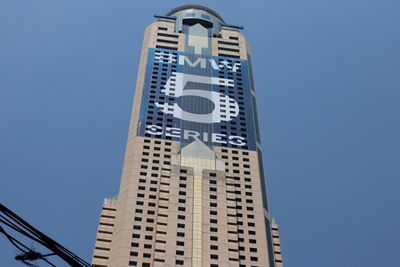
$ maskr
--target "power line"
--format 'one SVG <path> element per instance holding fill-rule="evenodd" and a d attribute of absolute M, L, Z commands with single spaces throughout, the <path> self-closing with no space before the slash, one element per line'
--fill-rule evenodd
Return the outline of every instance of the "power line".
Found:
<path fill-rule="evenodd" d="M 0 233 L 6 236 L 6 238 L 22 253 L 15 257 L 15 259 L 23 262 L 28 265 L 33 266 L 30 262 L 37 260 L 43 260 L 51 266 L 56 266 L 45 258 L 55 255 L 62 259 L 72 267 L 90 267 L 91 265 L 46 235 L 35 228 L 9 209 L 0 203 L 0 223 L 9 228 L 49 249 L 53 253 L 42 254 L 29 248 L 7 232 L 5 230 L 1 225 L 0 228 Z"/>

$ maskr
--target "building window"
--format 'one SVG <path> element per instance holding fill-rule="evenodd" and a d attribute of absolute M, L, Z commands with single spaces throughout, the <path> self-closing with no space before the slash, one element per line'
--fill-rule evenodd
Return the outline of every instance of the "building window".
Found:
<path fill-rule="evenodd" d="M 255 256 L 249 258 L 251 259 L 249 260 L 257 262 L 258 261 L 258 257 L 253 257 Z"/>
<path fill-rule="evenodd" d="M 181 232 L 177 232 L 177 236 L 180 237 L 185 237 L 185 233 Z"/>
<path fill-rule="evenodd" d="M 177 258 L 176 263 L 177 266 L 184 265 L 184 261 L 182 260 L 178 260 Z"/>
<path fill-rule="evenodd" d="M 130 251 L 130 256 L 138 256 L 138 252 L 132 251 L 131 253 Z"/>

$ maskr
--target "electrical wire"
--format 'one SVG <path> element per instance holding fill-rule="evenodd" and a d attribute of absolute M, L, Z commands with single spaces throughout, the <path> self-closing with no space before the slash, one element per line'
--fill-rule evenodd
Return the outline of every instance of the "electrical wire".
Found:
<path fill-rule="evenodd" d="M 53 252 L 45 255 L 34 251 L 26 246 L 8 233 L 0 226 L 0 233 L 4 234 L 9 241 L 19 250 L 23 253 L 15 258 L 27 264 L 33 266 L 32 264 L 25 261 L 27 260 L 31 261 L 40 259 L 52 266 L 55 267 L 55 265 L 45 258 L 47 257 L 55 255 L 61 258 L 71 266 L 76 267 L 90 267 L 91 265 L 64 247 L 32 226 L 20 217 L 0 203 L 0 212 L 4 214 L 0 216 L 0 222 L 17 232 L 36 242 Z"/>
<path fill-rule="evenodd" d="M 0 233 L 1 233 L 6 236 L 6 237 L 14 247 L 15 247 L 20 251 L 23 253 L 19 255 L 20 257 L 31 254 L 32 255 L 36 255 L 37 259 L 41 259 L 47 263 L 51 266 L 56 267 L 56 265 L 55 265 L 45 258 L 46 257 L 51 256 L 56 254 L 52 253 L 43 255 L 29 248 L 21 242 L 19 241 L 4 230 L 4 228 L 0 226 Z M 30 263 L 25 260 L 21 259 L 22 262 L 30 266 L 37 266 Z M 18 256 L 16 256 L 17 260 Z"/>

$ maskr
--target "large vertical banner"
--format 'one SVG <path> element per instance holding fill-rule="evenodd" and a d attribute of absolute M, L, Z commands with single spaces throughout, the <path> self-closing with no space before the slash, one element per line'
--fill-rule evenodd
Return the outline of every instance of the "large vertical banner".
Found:
<path fill-rule="evenodd" d="M 156 49 L 149 49 L 141 109 L 138 135 L 190 143 L 196 138 L 211 146 L 219 146 L 256 150 L 255 140 L 254 121 L 252 99 L 247 61 L 222 57 L 208 57 L 184 53 L 172 50 Z"/>

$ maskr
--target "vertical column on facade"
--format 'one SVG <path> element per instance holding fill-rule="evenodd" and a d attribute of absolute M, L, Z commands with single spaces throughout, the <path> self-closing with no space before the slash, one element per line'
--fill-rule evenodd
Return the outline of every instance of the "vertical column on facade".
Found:
<path fill-rule="evenodd" d="M 231 264 L 229 261 L 229 229 L 227 216 L 226 199 L 226 186 L 224 172 L 222 171 L 208 170 L 203 172 L 203 266 L 217 266 L 221 267 L 230 266 L 237 266 Z"/>
<path fill-rule="evenodd" d="M 193 232 L 192 241 L 193 252 L 192 255 L 192 267 L 202 267 L 202 169 L 198 168 L 194 168 L 193 189 L 193 227 L 192 234 Z"/>
<path fill-rule="evenodd" d="M 214 152 L 201 141 L 197 139 L 181 149 L 181 166 L 193 168 L 193 202 L 192 242 L 192 267 L 202 267 L 202 259 L 203 255 L 202 250 L 203 221 L 202 205 L 203 205 L 202 183 L 203 177 L 203 170 L 207 169 L 215 170 L 216 167 L 215 162 L 215 156 Z"/>

